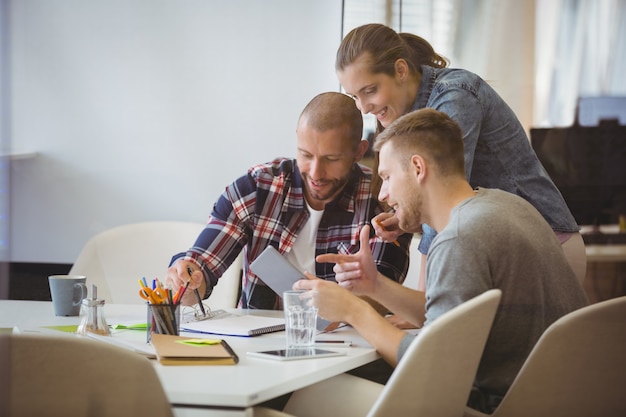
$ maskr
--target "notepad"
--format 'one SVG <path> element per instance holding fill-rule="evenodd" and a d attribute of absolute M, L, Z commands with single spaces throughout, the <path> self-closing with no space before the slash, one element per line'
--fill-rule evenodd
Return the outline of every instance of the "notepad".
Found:
<path fill-rule="evenodd" d="M 239 358 L 225 340 L 208 340 L 198 339 L 182 336 L 159 334 L 152 334 L 151 343 L 156 351 L 157 358 L 161 364 L 166 365 L 233 365 L 239 362 Z"/>
<path fill-rule="evenodd" d="M 267 333 L 275 332 L 284 330 L 285 326 L 285 321 L 284 317 L 268 317 L 253 315 L 234 315 L 220 316 L 210 319 L 198 321 L 193 321 L 181 324 L 181 331 L 234 336 L 255 336 Z"/>

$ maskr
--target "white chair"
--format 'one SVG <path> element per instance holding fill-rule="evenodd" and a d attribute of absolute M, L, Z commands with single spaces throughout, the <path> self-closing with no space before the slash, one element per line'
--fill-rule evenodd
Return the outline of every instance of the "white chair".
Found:
<path fill-rule="evenodd" d="M 495 417 L 585 417 L 593 416 L 612 417 L 626 417 L 626 296 L 596 303 L 567 314 L 552 324 L 540 338 L 498 408 L 490 416 Z M 488 416 L 467 407 L 466 417 Z"/>
<path fill-rule="evenodd" d="M 115 227 L 97 234 L 86 243 L 71 269 L 69 274 L 87 275 L 87 285 L 94 284 L 98 287 L 98 297 L 110 303 L 138 304 L 143 302 L 138 293 L 139 289 L 138 280 L 144 277 L 149 281 L 155 278 L 164 278 L 172 256 L 191 247 L 204 227 L 201 223 L 170 221 L 153 221 L 136 223 Z M 236 308 L 241 281 L 242 256 L 241 254 L 218 281 L 210 298 L 206 301 L 212 309 L 229 308 Z"/>
<path fill-rule="evenodd" d="M 456 307 L 440 317 L 430 325 L 422 329 L 401 360 L 385 386 L 346 374 L 316 384 L 293 393 L 282 412 L 260 407 L 255 408 L 254 417 L 295 415 L 301 417 L 334 415 L 343 417 L 362 416 L 374 417 L 405 416 L 443 417 L 462 416 L 501 297 L 501 291 L 494 288 Z"/>
<path fill-rule="evenodd" d="M 402 285 L 412 289 L 424 291 L 424 289 L 419 287 L 424 285 L 420 282 L 421 276 L 421 269 L 423 262 L 422 255 L 418 251 L 418 247 L 421 239 L 421 235 L 417 234 L 414 234 L 409 247 L 410 253 L 416 255 L 410 257 L 410 262 L 406 277 Z"/>
<path fill-rule="evenodd" d="M 43 417 L 74 417 L 93 416 L 108 417 L 131 416 L 171 417 L 173 412 L 154 367 L 147 358 L 125 349 L 86 338 L 62 336 L 0 334 L 0 415 L 16 417 L 38 416 Z"/>

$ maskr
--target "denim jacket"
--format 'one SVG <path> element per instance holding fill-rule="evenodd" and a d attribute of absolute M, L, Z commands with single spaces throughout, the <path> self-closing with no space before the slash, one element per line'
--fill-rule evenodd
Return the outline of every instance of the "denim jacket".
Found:
<path fill-rule="evenodd" d="M 422 66 L 422 76 L 417 96 L 412 109 L 433 108 L 447 114 L 460 125 L 463 134 L 466 176 L 472 187 L 497 188 L 519 195 L 531 203 L 543 216 L 555 232 L 575 233 L 579 228 L 563 197 L 544 169 L 531 146 L 523 127 L 512 110 L 490 85 L 477 75 L 466 70 L 449 68 L 438 69 L 428 66 Z M 425 228 L 419 252 L 427 253 L 427 247 L 434 234 L 432 229 Z"/>

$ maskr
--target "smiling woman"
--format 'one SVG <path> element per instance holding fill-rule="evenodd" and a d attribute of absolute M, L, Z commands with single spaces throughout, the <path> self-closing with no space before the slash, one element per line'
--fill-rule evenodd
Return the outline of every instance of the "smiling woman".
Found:
<path fill-rule="evenodd" d="M 565 249 L 571 266 L 583 282 L 586 266 L 580 259 L 585 259 L 585 248 L 576 222 L 559 191 L 547 174 L 530 146 L 528 138 L 517 116 L 498 93 L 480 76 L 465 69 L 447 68 L 445 59 L 435 52 L 426 40 L 410 33 L 399 33 L 389 27 L 379 24 L 365 24 L 354 29 L 345 36 L 337 50 L 336 69 L 338 78 L 348 94 L 354 97 L 361 111 L 376 115 L 380 132 L 406 113 L 430 107 L 451 117 L 461 127 L 465 156 L 465 171 L 467 179 L 472 187 L 496 188 L 522 196 L 538 210 L 550 225 L 562 244 L 569 242 Z M 436 233 L 432 225 L 425 221 L 423 227 L 424 233 L 419 249 L 422 254 L 426 254 Z M 377 229 L 377 234 L 389 240 L 396 237 Z M 403 231 L 395 228 L 396 235 Z"/>

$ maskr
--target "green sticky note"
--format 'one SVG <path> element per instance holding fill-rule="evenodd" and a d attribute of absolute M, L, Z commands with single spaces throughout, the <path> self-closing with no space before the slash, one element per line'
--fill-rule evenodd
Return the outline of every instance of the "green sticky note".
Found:
<path fill-rule="evenodd" d="M 201 339 L 189 339 L 176 341 L 176 343 L 195 346 L 211 345 L 220 344 L 222 340 L 209 339 L 205 339 L 199 338 Z"/>
<path fill-rule="evenodd" d="M 59 325 L 57 326 L 41 326 L 44 328 L 53 329 L 51 330 L 56 330 L 69 333 L 76 333 L 77 329 L 78 329 L 78 325 Z"/>
<path fill-rule="evenodd" d="M 141 330 L 145 331 L 147 328 L 147 324 L 148 323 L 144 322 L 143 323 L 139 323 L 126 325 L 122 324 L 118 324 L 111 326 L 116 330 L 124 329 L 131 330 Z"/>

